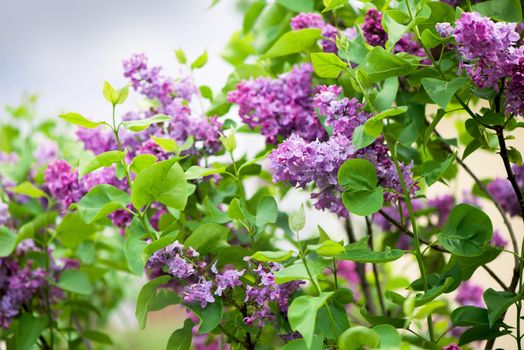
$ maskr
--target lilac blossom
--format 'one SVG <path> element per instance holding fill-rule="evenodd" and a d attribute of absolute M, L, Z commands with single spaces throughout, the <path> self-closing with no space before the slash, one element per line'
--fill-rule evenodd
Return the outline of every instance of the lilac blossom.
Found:
<path fill-rule="evenodd" d="M 251 128 L 260 127 L 260 131 L 269 143 L 276 143 L 279 137 L 285 138 L 295 134 L 310 142 L 317 139 L 325 139 L 326 133 L 318 120 L 312 105 L 313 98 L 312 77 L 313 67 L 309 64 L 303 64 L 293 68 L 291 72 L 282 75 L 275 79 L 260 77 L 256 79 L 245 80 L 239 83 L 234 91 L 229 92 L 228 101 L 239 105 L 239 114 L 243 122 Z"/>
<path fill-rule="evenodd" d="M 309 183 L 314 182 L 318 191 L 311 196 L 315 201 L 315 207 L 320 210 L 327 209 L 341 216 L 346 216 L 347 212 L 340 199 L 339 195 L 342 190 L 338 184 L 337 175 L 339 168 L 346 160 L 354 158 L 365 158 L 375 165 L 380 185 L 393 190 L 385 192 L 385 199 L 389 201 L 400 198 L 403 191 L 397 171 L 381 138 L 366 148 L 356 151 L 353 146 L 351 141 L 355 128 L 363 124 L 372 115 L 363 111 L 363 105 L 354 99 L 343 98 L 339 100 L 338 96 L 342 89 L 338 87 L 320 87 L 319 92 L 314 98 L 315 106 L 326 119 L 326 124 L 333 126 L 333 135 L 326 141 L 317 140 L 309 142 L 295 133 L 282 143 L 269 155 L 270 165 L 273 175 L 273 182 L 287 182 L 294 186 L 305 188 Z M 401 170 L 407 186 L 413 194 L 419 187 L 413 182 L 412 171 L 413 164 L 406 165 L 400 164 Z"/>
<path fill-rule="evenodd" d="M 441 38 L 445 38 L 450 37 L 453 33 L 453 29 L 450 23 L 446 22 L 441 22 L 443 23 L 438 23 L 435 25 L 435 29 Z"/>
<path fill-rule="evenodd" d="M 213 281 L 207 281 L 201 278 L 198 283 L 192 284 L 185 288 L 185 292 L 184 301 L 187 303 L 191 303 L 198 302 L 202 308 L 206 307 L 208 303 L 212 303 L 216 301 L 211 290 L 213 285 Z"/>
<path fill-rule="evenodd" d="M 455 344 L 451 344 L 449 345 L 445 346 L 443 350 L 461 350 L 459 346 Z"/>
<path fill-rule="evenodd" d="M 455 204 L 455 199 L 453 195 L 446 195 L 438 196 L 432 199 L 428 200 L 428 206 L 432 207 L 432 208 L 436 209 L 436 215 L 438 219 L 437 224 L 441 228 L 447 221 L 449 215 Z"/>
<path fill-rule="evenodd" d="M 326 23 L 320 14 L 314 13 L 301 13 L 296 16 L 292 18 L 290 23 L 292 30 L 298 30 L 308 28 L 316 28 L 321 29 L 322 35 L 325 39 L 321 41 L 321 44 L 324 52 L 336 53 L 337 51 L 336 43 L 335 42 L 338 32 L 337 28 L 330 24 Z"/>
<path fill-rule="evenodd" d="M 85 192 L 83 186 L 79 183 L 77 170 L 73 170 L 67 162 L 63 160 L 56 160 L 51 162 L 45 172 L 45 179 L 47 188 L 51 194 L 59 203 L 62 209 L 65 210 L 73 203 L 79 202 Z"/>
<path fill-rule="evenodd" d="M 522 46 L 517 49 L 510 50 L 511 71 L 510 74 L 511 79 L 506 83 L 505 101 L 506 105 L 505 110 L 508 114 L 512 113 L 513 114 L 523 116 L 524 114 L 524 46 Z"/>
<path fill-rule="evenodd" d="M 470 281 L 464 281 L 460 286 L 458 290 L 455 298 L 456 302 L 462 306 L 469 306 L 484 307 L 483 298 L 483 289 L 479 286 Z"/>
<path fill-rule="evenodd" d="M 507 179 L 500 178 L 496 178 L 486 185 L 488 190 L 494 199 L 499 203 L 503 210 L 512 216 L 517 216 L 520 212 L 520 208 L 517 197 L 511 184 Z M 523 170 L 524 166 L 513 165 L 512 169 L 513 169 L 517 183 L 517 184 L 522 192 L 524 189 L 524 172 Z"/>
<path fill-rule="evenodd" d="M 0 199 L 0 226 L 5 225 L 7 224 L 10 218 L 10 215 L 8 209 L 8 205 L 5 203 Z"/>
<path fill-rule="evenodd" d="M 508 242 L 498 230 L 494 230 L 493 234 L 490 244 L 498 248 L 504 249 L 507 246 Z"/>

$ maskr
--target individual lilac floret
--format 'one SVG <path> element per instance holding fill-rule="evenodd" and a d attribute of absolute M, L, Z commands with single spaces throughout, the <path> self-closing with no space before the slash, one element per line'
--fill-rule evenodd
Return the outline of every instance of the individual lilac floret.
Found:
<path fill-rule="evenodd" d="M 286 138 L 294 133 L 309 141 L 325 138 L 326 132 L 320 124 L 312 105 L 313 90 L 312 85 L 312 76 L 313 69 L 310 64 L 303 64 L 293 68 L 291 72 L 282 75 L 275 79 L 263 77 L 243 81 L 237 85 L 235 90 L 228 93 L 228 101 L 239 105 L 239 114 L 243 122 L 251 128 L 260 127 L 260 131 L 269 143 L 276 143 L 279 138 Z"/>
<path fill-rule="evenodd" d="M 234 288 L 243 284 L 240 280 L 240 277 L 244 274 L 244 270 L 240 271 L 234 270 L 227 270 L 222 273 L 217 273 L 215 277 L 216 279 L 217 287 L 215 291 L 215 295 L 221 296 L 223 291 L 229 288 Z"/>
<path fill-rule="evenodd" d="M 511 24 L 491 21 L 488 17 L 484 17 L 474 12 L 464 12 L 456 22 L 456 25 L 453 33 L 458 46 L 457 47 L 465 62 L 462 65 L 470 76 L 475 84 L 481 88 L 492 87 L 498 90 L 498 83 L 500 79 L 510 74 L 510 68 L 508 68 L 509 48 L 521 38 L 515 30 L 516 24 Z"/>
<path fill-rule="evenodd" d="M 298 30 L 308 28 L 317 28 L 322 30 L 322 36 L 327 39 L 321 40 L 321 44 L 324 52 L 329 52 L 336 53 L 337 51 L 336 43 L 335 42 L 338 31 L 333 25 L 326 23 L 320 14 L 314 13 L 301 13 L 296 16 L 292 18 L 290 23 L 292 30 Z"/>
<path fill-rule="evenodd" d="M 474 282 L 466 281 L 460 285 L 456 296 L 454 300 L 462 306 L 469 306 L 484 307 L 483 298 L 483 290 L 480 286 L 473 283 Z"/>
<path fill-rule="evenodd" d="M 212 303 L 216 301 L 211 290 L 213 284 L 211 281 L 207 281 L 202 278 L 198 283 L 192 284 L 185 288 L 185 292 L 184 301 L 187 303 L 191 303 L 198 302 L 202 308 L 206 307 L 208 303 Z"/>
<path fill-rule="evenodd" d="M 493 232 L 493 235 L 490 244 L 495 247 L 502 249 L 506 248 L 508 242 L 497 229 Z"/>
<path fill-rule="evenodd" d="M 448 194 L 446 195 L 438 196 L 438 197 L 428 200 L 428 205 L 436 209 L 436 213 L 438 220 L 438 226 L 441 227 L 445 224 L 452 209 L 455 203 L 455 199 L 454 196 Z"/>
<path fill-rule="evenodd" d="M 435 26 L 435 28 L 437 32 L 441 38 L 446 38 L 450 37 L 453 33 L 453 29 L 450 23 L 446 22 L 440 22 L 442 23 L 437 23 Z"/>

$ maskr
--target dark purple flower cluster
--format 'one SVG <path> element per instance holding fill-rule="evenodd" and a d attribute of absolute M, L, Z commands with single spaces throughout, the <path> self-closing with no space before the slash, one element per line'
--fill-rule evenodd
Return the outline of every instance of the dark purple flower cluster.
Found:
<path fill-rule="evenodd" d="M 206 262 L 199 258 L 199 253 L 190 247 L 186 249 L 183 245 L 176 241 L 167 247 L 157 251 L 151 256 L 146 266 L 147 270 L 158 269 L 162 270 L 179 280 L 188 282 L 184 289 L 184 301 L 187 303 L 199 303 L 202 308 L 206 307 L 208 303 L 215 303 L 215 296 L 221 296 L 226 290 L 235 288 L 241 285 L 240 277 L 244 274 L 244 270 L 227 269 L 222 272 L 218 271 L 215 266 L 209 266 Z"/>
<path fill-rule="evenodd" d="M 399 194 L 402 190 L 399 177 L 389 156 L 387 147 L 379 140 L 366 148 L 356 151 L 351 142 L 354 130 L 365 122 L 372 115 L 362 110 L 363 106 L 356 99 L 338 98 L 342 90 L 339 86 L 324 86 L 319 88 L 319 92 L 314 99 L 315 106 L 326 118 L 326 124 L 333 127 L 333 135 L 326 141 L 308 141 L 298 135 L 292 135 L 280 145 L 269 156 L 273 173 L 273 181 L 278 182 L 284 181 L 304 189 L 309 183 L 314 182 L 318 191 L 311 196 L 315 201 L 315 207 L 320 210 L 327 209 L 341 216 L 346 216 L 347 212 L 341 200 L 339 195 L 342 190 L 338 185 L 337 176 L 338 170 L 345 161 L 351 158 L 365 158 L 375 165 L 380 185 L 397 192 L 389 192 L 385 193 L 385 199 L 389 201 L 399 198 Z M 407 185 L 413 194 L 418 188 L 413 181 L 411 170 L 412 166 L 401 164 L 402 171 Z"/>
<path fill-rule="evenodd" d="M 326 23 L 320 14 L 316 13 L 301 13 L 291 19 L 291 26 L 292 30 L 298 30 L 306 28 L 317 28 L 322 30 L 322 35 L 325 39 L 321 41 L 321 44 L 324 52 L 337 53 L 336 40 L 338 32 L 337 28 L 330 24 Z"/>
<path fill-rule="evenodd" d="M 85 193 L 85 187 L 81 185 L 78 179 L 78 170 L 73 171 L 70 165 L 65 160 L 56 160 L 51 162 L 45 172 L 45 180 L 47 188 L 52 196 L 57 200 L 63 210 L 66 210 L 71 204 L 79 201 Z"/>
<path fill-rule="evenodd" d="M 287 138 L 293 133 L 308 141 L 326 138 L 326 132 L 320 124 L 313 108 L 312 66 L 308 63 L 293 67 L 291 72 L 282 75 L 275 79 L 263 77 L 243 81 L 237 85 L 235 90 L 228 93 L 228 101 L 239 105 L 239 114 L 243 122 L 252 128 L 260 127 L 261 132 L 269 143 L 276 143 L 279 137 Z"/>
<path fill-rule="evenodd" d="M 524 87 L 524 46 L 518 47 L 520 36 L 516 29 L 516 23 L 494 22 L 490 19 L 474 12 L 464 12 L 456 22 L 453 33 L 457 44 L 457 49 L 462 58 L 460 65 L 467 73 L 479 88 L 493 88 L 499 92 L 502 80 L 505 84 L 505 109 L 508 114 L 524 115 L 524 101 L 523 97 Z M 445 25 L 446 31 L 440 35 L 447 34 L 449 25 Z M 444 24 L 438 24 L 440 29 L 444 28 Z"/>
<path fill-rule="evenodd" d="M 11 258 L 0 258 L 0 327 L 8 328 L 13 318 L 19 314 L 22 307 L 30 302 L 36 294 L 42 291 L 45 284 L 45 278 L 46 274 L 44 270 L 40 268 L 33 269 L 30 262 L 24 267 L 21 267 L 18 262 Z"/>
<path fill-rule="evenodd" d="M 278 310 L 283 313 L 287 312 L 289 305 L 289 301 L 294 292 L 297 291 L 304 282 L 302 281 L 293 281 L 282 284 L 276 284 L 275 279 L 275 273 L 283 268 L 281 264 L 271 262 L 266 265 L 260 264 L 252 271 L 256 280 L 254 284 L 246 286 L 246 294 L 245 303 L 247 303 L 247 315 L 244 319 L 244 323 L 250 326 L 262 327 L 267 323 L 274 322 L 276 316 L 269 304 L 274 303 L 278 306 Z M 250 270 L 253 264 L 248 260 Z"/>
<path fill-rule="evenodd" d="M 362 26 L 362 33 L 367 43 L 373 46 L 378 46 L 385 47 L 386 43 L 388 39 L 388 35 L 384 29 L 381 22 L 382 20 L 382 13 L 373 8 L 367 11 Z M 426 58 L 421 62 L 428 65 L 430 62 L 423 49 L 413 38 L 413 34 L 407 32 L 395 45 L 393 49 L 394 53 L 404 52 L 416 56 Z"/>
<path fill-rule="evenodd" d="M 517 197 L 509 180 L 501 178 L 496 178 L 487 185 L 487 189 L 495 200 L 499 203 L 503 210 L 512 216 L 516 216 L 520 214 L 520 206 Z M 520 166 L 514 164 L 512 168 L 517 184 L 522 192 L 524 190 L 524 165 Z"/>

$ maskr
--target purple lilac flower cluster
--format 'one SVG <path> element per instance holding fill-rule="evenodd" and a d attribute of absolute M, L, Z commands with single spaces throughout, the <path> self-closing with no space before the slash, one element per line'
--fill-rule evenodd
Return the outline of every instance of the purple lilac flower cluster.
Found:
<path fill-rule="evenodd" d="M 237 85 L 234 91 L 228 93 L 228 102 L 239 104 L 239 114 L 243 122 L 252 128 L 260 127 L 260 131 L 269 143 L 276 143 L 279 137 L 287 138 L 292 134 L 296 134 L 307 141 L 326 138 L 326 132 L 320 124 L 313 108 L 312 66 L 308 63 L 293 67 L 291 72 L 282 75 L 275 79 L 263 77 L 243 81 Z"/>
<path fill-rule="evenodd" d="M 465 70 L 477 87 L 484 88 L 492 88 L 499 91 L 501 82 L 505 82 L 505 111 L 509 114 L 524 115 L 524 100 L 523 96 L 524 88 L 524 46 L 517 47 L 521 37 L 516 30 L 516 23 L 495 22 L 475 12 L 464 12 L 456 22 L 453 34 L 457 44 L 457 49 L 462 58 L 460 68 Z M 436 28 L 439 34 L 444 37 L 449 36 L 451 26 L 446 23 L 439 23 Z"/>
<path fill-rule="evenodd" d="M 326 118 L 326 124 L 333 127 L 333 135 L 326 141 L 317 140 L 309 142 L 298 135 L 293 134 L 273 151 L 269 157 L 273 174 L 273 182 L 288 182 L 295 186 L 305 188 L 310 182 L 315 182 L 318 192 L 311 195 L 315 202 L 315 207 L 320 210 L 326 209 L 345 217 L 347 213 L 339 195 L 342 190 L 338 184 L 337 179 L 338 170 L 345 161 L 351 158 L 364 158 L 375 164 L 380 185 L 402 194 L 399 177 L 389 156 L 387 147 L 379 140 L 366 148 L 356 151 L 351 142 L 354 130 L 365 122 L 372 115 L 362 110 L 363 106 L 355 99 L 344 98 L 338 99 L 343 88 L 334 85 L 320 87 L 319 92 L 314 98 L 314 105 Z M 406 184 L 413 193 L 419 188 L 414 182 L 411 171 L 412 165 L 401 165 Z M 391 192 L 386 192 L 385 199 L 389 201 L 399 198 L 398 194 Z"/>
<path fill-rule="evenodd" d="M 214 265 L 210 267 L 206 262 L 199 258 L 199 253 L 191 247 L 186 248 L 176 240 L 175 242 L 164 248 L 155 252 L 150 258 L 146 266 L 147 270 L 157 269 L 161 269 L 172 276 L 179 280 L 188 280 L 188 284 L 184 289 L 184 301 L 187 303 L 199 303 L 202 308 L 206 307 L 208 303 L 215 303 L 215 296 L 222 296 L 225 291 L 232 289 L 241 285 L 240 277 L 244 275 L 244 270 L 227 269 L 220 273 Z M 197 280 L 194 284 L 192 280 Z M 191 277 L 191 281 L 187 279 Z"/>
<path fill-rule="evenodd" d="M 326 23 L 320 14 L 314 13 L 301 13 L 296 16 L 292 18 L 290 23 L 292 30 L 298 30 L 308 28 L 317 28 L 322 30 L 322 36 L 326 39 L 322 39 L 321 44 L 324 52 L 337 53 L 336 39 L 338 32 L 337 28 L 330 24 Z"/>
<path fill-rule="evenodd" d="M 199 91 L 189 76 L 185 76 L 176 81 L 161 74 L 161 67 L 155 67 L 149 68 L 147 57 L 143 54 L 136 54 L 123 62 L 124 70 L 124 76 L 130 79 L 132 87 L 143 95 L 150 99 L 156 99 L 161 105 L 153 108 L 148 114 L 152 112 L 168 115 L 174 118 L 168 124 L 168 133 L 164 137 L 168 136 L 173 138 L 178 142 L 185 142 L 188 137 L 193 137 L 196 142 L 201 142 L 203 151 L 212 154 L 218 152 L 221 148 L 220 138 L 221 124 L 215 116 L 211 118 L 191 116 L 191 111 L 187 104 L 194 95 L 198 95 Z M 162 137 L 162 131 L 158 130 L 158 136 Z"/>
<path fill-rule="evenodd" d="M 8 209 L 8 205 L 5 203 L 0 199 L 0 226 L 5 225 L 7 225 L 10 218 L 10 215 Z"/>
<path fill-rule="evenodd" d="M 386 43 L 388 39 L 388 35 L 384 29 L 381 22 L 382 20 L 382 13 L 373 8 L 367 11 L 365 15 L 364 22 L 362 25 L 362 33 L 367 43 L 373 46 L 378 46 L 385 47 Z M 413 38 L 413 33 L 406 33 L 395 45 L 393 49 L 394 53 L 404 52 L 416 56 L 426 58 L 421 62 L 428 65 L 430 62 L 423 49 Z"/>
<path fill-rule="evenodd" d="M 27 305 L 35 295 L 42 291 L 45 284 L 45 271 L 40 268 L 33 269 L 30 262 L 25 267 L 21 267 L 18 262 L 11 258 L 0 258 L 0 327 L 7 329 L 14 317 L 18 315 L 23 305 Z"/>
<path fill-rule="evenodd" d="M 254 284 L 246 286 L 246 292 L 245 303 L 247 303 L 247 315 L 244 319 L 244 323 L 250 326 L 263 327 L 266 323 L 275 322 L 276 316 L 270 307 L 272 302 L 278 306 L 278 310 L 283 313 L 287 312 L 289 305 L 289 301 L 294 292 L 297 291 L 304 282 L 302 281 L 293 281 L 282 284 L 276 284 L 275 279 L 275 273 L 284 267 L 277 263 L 268 263 L 265 265 L 259 263 L 255 269 L 252 269 L 252 263 L 247 260 L 256 280 Z"/>
<path fill-rule="evenodd" d="M 499 203 L 503 210 L 512 216 L 516 216 L 520 214 L 520 206 L 517 197 L 509 180 L 501 178 L 496 178 L 487 185 L 488 190 L 495 200 Z M 512 168 L 517 184 L 521 191 L 524 191 L 524 165 L 520 166 L 514 164 Z"/>

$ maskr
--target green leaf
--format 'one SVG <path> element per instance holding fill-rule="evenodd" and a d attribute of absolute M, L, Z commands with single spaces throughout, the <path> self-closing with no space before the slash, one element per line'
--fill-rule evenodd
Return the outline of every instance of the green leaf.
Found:
<path fill-rule="evenodd" d="M 301 1 L 293 0 L 277 0 L 276 3 L 292 11 L 297 12 L 311 12 L 314 10 L 315 2 L 314 0 L 299 0 Z"/>
<path fill-rule="evenodd" d="M 292 257 L 293 255 L 293 251 L 289 250 L 291 251 L 258 251 L 253 254 L 250 258 L 257 261 L 270 262 L 280 262 L 285 261 Z"/>
<path fill-rule="evenodd" d="M 256 214 L 256 226 L 260 228 L 264 228 L 266 224 L 275 223 L 278 217 L 278 209 L 277 204 L 274 198 L 267 196 L 263 196 L 259 201 L 257 205 Z"/>
<path fill-rule="evenodd" d="M 449 277 L 448 278 L 447 277 L 442 285 L 440 285 L 436 286 L 430 289 L 423 294 L 420 294 L 415 297 L 415 307 L 418 307 L 426 304 L 430 302 L 435 299 L 442 294 L 445 293 L 448 288 L 453 282 L 453 278 Z"/>
<path fill-rule="evenodd" d="M 116 210 L 125 208 L 130 201 L 130 195 L 108 184 L 102 184 L 94 187 L 78 202 L 77 206 L 79 214 L 85 223 L 89 224 L 100 219 L 105 217 Z"/>
<path fill-rule="evenodd" d="M 439 109 L 432 120 L 430 124 L 427 128 L 425 132 L 424 139 L 424 147 L 427 148 L 428 143 L 430 139 L 431 135 L 434 131 L 439 122 L 441 121 L 445 114 L 445 110 Z"/>
<path fill-rule="evenodd" d="M 343 253 L 338 255 L 337 259 L 348 260 L 360 263 L 384 263 L 394 261 L 399 259 L 404 255 L 404 251 L 400 249 L 393 249 L 387 250 L 380 252 L 369 250 L 357 248 L 358 249 L 348 249 Z"/>
<path fill-rule="evenodd" d="M 131 171 L 136 174 L 140 172 L 144 169 L 152 165 L 157 161 L 157 157 L 151 154 L 140 154 L 136 156 L 135 156 L 132 161 L 129 167 L 130 171 Z"/>
<path fill-rule="evenodd" d="M 96 170 L 102 167 L 109 167 L 115 163 L 120 163 L 124 159 L 125 155 L 123 152 L 115 150 L 110 151 L 98 154 L 80 169 L 80 176 L 84 176 L 86 174 Z"/>
<path fill-rule="evenodd" d="M 502 251 L 502 250 L 491 246 L 487 246 L 483 254 L 479 256 L 473 257 L 456 257 L 461 270 L 462 280 L 469 280 L 478 267 L 487 264 L 492 261 L 496 259 Z"/>
<path fill-rule="evenodd" d="M 327 240 L 315 245 L 308 245 L 308 249 L 314 251 L 319 255 L 325 257 L 332 257 L 337 256 L 346 250 L 345 249 L 341 244 L 340 244 L 331 240 Z"/>
<path fill-rule="evenodd" d="M 440 244 L 454 254 L 459 256 L 470 257 L 478 256 L 484 253 L 486 244 L 492 238 L 493 228 L 490 218 L 482 211 L 476 207 L 466 204 L 459 204 L 453 208 L 444 227 L 438 238 Z"/>
<path fill-rule="evenodd" d="M 131 131 L 135 132 L 139 132 L 147 129 L 150 125 L 160 123 L 173 119 L 169 116 L 161 114 L 157 114 L 157 115 L 147 118 L 135 120 L 125 121 L 122 124 L 125 128 Z"/>
<path fill-rule="evenodd" d="M 188 187 L 183 170 L 179 164 L 175 162 L 175 159 L 168 159 L 154 164 L 138 173 L 133 183 L 132 188 L 131 200 L 135 208 L 139 209 L 146 205 L 155 201 L 159 202 L 169 207 L 179 210 L 183 210 L 186 204 L 188 195 Z"/>
<path fill-rule="evenodd" d="M 56 236 L 65 247 L 74 248 L 93 235 L 97 228 L 92 224 L 86 224 L 80 216 L 78 212 L 72 212 L 65 215 L 61 223 L 57 226 L 56 231 Z"/>
<path fill-rule="evenodd" d="M 277 284 L 280 284 L 292 281 L 299 280 L 311 280 L 307 271 L 302 261 L 297 259 L 291 266 L 287 266 L 275 273 L 275 280 Z M 313 279 L 316 281 L 317 279 L 317 275 L 323 272 L 325 268 L 330 262 L 326 260 L 314 260 L 310 259 L 308 262 L 308 267 Z"/>
<path fill-rule="evenodd" d="M 13 232 L 7 227 L 2 225 L 1 227 L 0 225 L 0 257 L 5 257 L 10 255 L 14 249 L 16 245 L 17 239 L 17 235 Z"/>
<path fill-rule="evenodd" d="M 197 69 L 201 68 L 206 64 L 208 60 L 208 56 L 207 51 L 205 51 L 191 63 L 191 69 Z"/>
<path fill-rule="evenodd" d="M 78 294 L 87 295 L 91 294 L 92 290 L 91 284 L 88 276 L 86 272 L 78 270 L 65 270 L 61 272 L 59 280 L 57 286 L 66 291 L 72 292 Z"/>
<path fill-rule="evenodd" d="M 90 340 L 100 344 L 109 345 L 113 345 L 113 343 L 110 337 L 106 334 L 99 331 L 93 330 L 85 330 L 82 334 L 84 337 Z"/>
<path fill-rule="evenodd" d="M 365 132 L 364 125 L 359 125 L 355 130 L 352 139 L 352 143 L 355 148 L 355 150 L 359 150 L 368 146 L 375 141 L 376 137 L 369 135 Z"/>
<path fill-rule="evenodd" d="M 386 49 L 390 51 L 395 45 L 406 33 L 409 29 L 409 26 L 403 25 L 397 22 L 391 15 L 393 12 L 398 10 L 392 10 L 394 11 L 389 10 L 384 12 L 382 19 L 382 23 L 385 29 L 388 34 L 388 39 L 386 43 Z"/>
<path fill-rule="evenodd" d="M 212 223 L 207 223 L 200 226 L 185 240 L 184 244 L 186 248 L 192 247 L 193 248 L 203 255 L 209 252 L 216 253 L 220 250 L 228 246 L 227 239 L 229 233 L 229 229 L 220 225 Z"/>
<path fill-rule="evenodd" d="M 376 138 L 382 133 L 383 125 L 383 119 L 389 117 L 398 115 L 407 112 L 407 106 L 398 106 L 400 107 L 395 107 L 387 109 L 380 113 L 367 120 L 364 126 L 364 130 L 367 135 L 372 136 Z"/>
<path fill-rule="evenodd" d="M 34 348 L 34 346 L 42 332 L 44 331 L 47 326 L 49 322 L 49 318 L 46 316 L 39 317 L 35 317 L 30 313 L 25 313 L 20 316 L 19 323 L 16 332 L 16 350 L 29 350 Z"/>
<path fill-rule="evenodd" d="M 135 314 L 140 328 L 144 329 L 146 325 L 148 312 L 153 299 L 155 297 L 157 288 L 162 285 L 167 284 L 172 277 L 164 275 L 154 279 L 146 283 L 141 289 L 138 295 L 136 306 L 136 310 Z"/>
<path fill-rule="evenodd" d="M 191 166 L 187 171 L 186 169 L 185 175 L 187 180 L 191 180 L 215 174 L 219 174 L 224 172 L 226 168 L 225 167 L 215 168 L 206 168 L 198 166 Z"/>
<path fill-rule="evenodd" d="M 336 55 L 333 53 L 328 53 L 321 52 L 317 53 L 311 53 L 311 61 L 314 68 L 315 72 L 319 77 L 328 78 L 338 78 L 341 72 L 345 71 L 347 68 L 347 64 L 343 61 Z"/>
<path fill-rule="evenodd" d="M 318 335 L 314 335 L 312 343 L 310 347 L 307 346 L 304 338 L 296 339 L 286 343 L 283 347 L 280 348 L 280 350 L 323 350 L 323 343 L 322 336 Z"/>
<path fill-rule="evenodd" d="M 385 79 L 381 89 L 378 93 L 376 97 L 373 102 L 374 105 L 377 110 L 382 111 L 386 110 L 391 107 L 391 106 L 395 101 L 397 94 L 399 86 L 399 82 L 397 77 L 392 77 Z"/>
<path fill-rule="evenodd" d="M 290 31 L 282 35 L 267 52 L 264 56 L 266 58 L 273 58 L 311 50 L 317 47 L 317 42 L 321 37 L 321 29 L 312 29 L 308 28 L 294 31 Z"/>
<path fill-rule="evenodd" d="M 496 291 L 490 288 L 483 293 L 483 298 L 487 306 L 488 312 L 488 316 L 489 326 L 493 327 L 495 323 L 507 310 L 511 305 L 519 300 L 519 297 L 515 293 L 506 291 Z"/>
<path fill-rule="evenodd" d="M 360 313 L 364 319 L 372 325 L 390 325 L 396 328 L 406 328 L 409 323 L 408 319 L 386 316 L 377 316 L 369 314 L 364 305 L 360 309 Z"/>
<path fill-rule="evenodd" d="M 104 124 L 104 122 L 95 122 L 87 119 L 81 115 L 77 113 L 71 113 L 73 112 L 65 114 L 59 115 L 59 118 L 63 119 L 70 123 L 87 128 L 91 129 L 96 127 L 102 124 Z"/>
<path fill-rule="evenodd" d="M 371 329 L 361 326 L 353 326 L 340 335 L 337 342 L 338 349 L 343 350 L 356 350 L 364 348 L 364 347 L 375 348 L 380 344 L 380 337 L 378 333 Z"/>
<path fill-rule="evenodd" d="M 19 194 L 27 196 L 33 198 L 43 198 L 47 197 L 47 194 L 43 191 L 31 183 L 27 181 L 24 182 L 14 187 L 9 188 L 10 191 Z"/>
<path fill-rule="evenodd" d="M 305 217 L 304 206 L 302 203 L 298 211 L 293 213 L 289 215 L 289 226 L 292 231 L 297 232 L 301 231 L 304 228 L 305 224 Z"/>
<path fill-rule="evenodd" d="M 229 134 L 227 137 L 223 136 L 220 137 L 220 138 L 225 150 L 230 153 L 231 153 L 235 150 L 237 145 L 236 143 L 235 130 L 231 129 Z"/>
<path fill-rule="evenodd" d="M 441 162 L 433 160 L 429 160 L 424 163 L 422 167 L 422 173 L 428 186 L 430 186 L 436 182 L 441 178 L 451 165 L 455 159 L 455 155 L 449 155 L 447 159 Z"/>
<path fill-rule="evenodd" d="M 371 329 L 376 332 L 379 336 L 380 340 L 380 349 L 386 350 L 387 349 L 400 349 L 401 341 L 402 339 L 396 328 L 391 325 L 387 324 L 383 324 L 377 325 Z"/>
<path fill-rule="evenodd" d="M 183 49 L 180 48 L 174 51 L 178 62 L 181 64 L 186 64 L 187 62 L 187 58 L 183 50 Z"/>
<path fill-rule="evenodd" d="M 461 77 L 457 77 L 449 82 L 433 78 L 422 78 L 421 81 L 424 88 L 431 99 L 435 103 L 445 110 L 454 95 L 459 89 L 463 87 L 468 83 L 469 79 Z"/>
<path fill-rule="evenodd" d="M 134 235 L 129 235 L 126 241 L 124 248 L 127 264 L 130 270 L 136 275 L 141 276 L 144 272 L 146 261 L 145 261 L 143 252 L 147 245 L 147 243 L 140 236 Z"/>
<path fill-rule="evenodd" d="M 200 319 L 198 333 L 201 334 L 209 333 L 215 329 L 221 321 L 223 316 L 223 306 L 222 299 L 217 297 L 213 303 L 208 303 L 206 307 L 202 308 L 199 303 L 189 304 L 188 303 L 187 307 L 192 310 L 195 315 Z"/>
<path fill-rule="evenodd" d="M 115 89 L 106 81 L 104 84 L 103 90 L 103 94 L 106 100 L 113 105 L 121 104 L 124 103 L 128 96 L 129 92 L 129 88 L 130 87 L 126 86 L 119 90 Z"/>
<path fill-rule="evenodd" d="M 383 189 L 377 186 L 378 181 L 375 168 L 372 163 L 364 159 L 350 159 L 345 162 L 338 171 L 338 181 L 345 191 L 342 197 L 344 204 L 349 211 L 357 215 L 367 216 L 376 212 L 383 206 Z"/>
<path fill-rule="evenodd" d="M 324 1 L 326 7 L 323 9 L 322 13 L 335 10 L 340 8 L 347 4 L 349 2 L 346 0 L 326 0 L 328 1 Z"/>
<path fill-rule="evenodd" d="M 174 331 L 169 338 L 166 350 L 190 350 L 192 341 L 192 335 L 193 337 L 192 330 L 194 324 L 192 320 L 188 318 L 184 322 L 183 328 Z"/>
<path fill-rule="evenodd" d="M 488 16 L 500 21 L 515 22 L 519 23 L 522 22 L 522 8 L 520 0 L 489 0 L 491 1 L 486 1 L 473 5 L 473 10 L 479 13 L 483 16 Z"/>
<path fill-rule="evenodd" d="M 288 314 L 289 323 L 293 331 L 298 331 L 303 336 L 307 347 L 311 347 L 313 340 L 317 314 L 320 308 L 324 306 L 329 298 L 333 296 L 334 292 L 322 292 L 319 296 L 315 297 L 307 295 L 298 297 L 294 299 L 289 307 Z"/>
<path fill-rule="evenodd" d="M 363 69 L 368 75 L 371 82 L 377 82 L 393 76 L 407 76 L 417 70 L 417 64 L 407 60 L 401 56 L 390 53 L 386 51 L 381 47 L 375 47 L 366 55 L 366 63 Z"/>
<path fill-rule="evenodd" d="M 477 326 L 485 326 L 489 325 L 488 314 L 488 310 L 486 309 L 473 306 L 464 306 L 456 309 L 452 312 L 451 316 L 451 320 L 454 326 L 460 327 Z"/>

